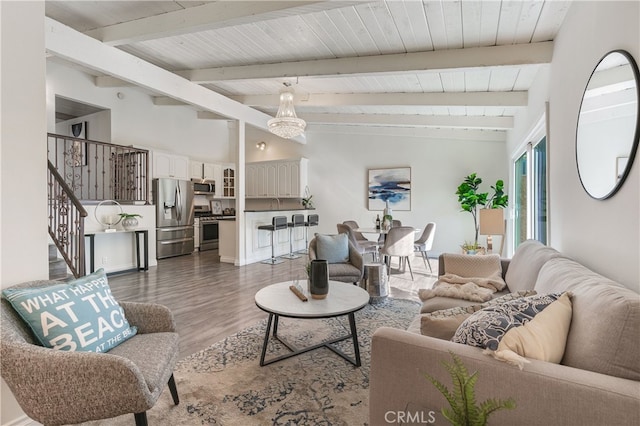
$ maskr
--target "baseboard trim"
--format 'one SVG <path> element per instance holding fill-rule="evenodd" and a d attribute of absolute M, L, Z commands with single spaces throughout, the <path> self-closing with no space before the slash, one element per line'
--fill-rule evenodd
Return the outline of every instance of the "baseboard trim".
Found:
<path fill-rule="evenodd" d="M 23 415 L 3 425 L 4 426 L 42 426 L 41 424 L 32 419 L 25 415 Z"/>

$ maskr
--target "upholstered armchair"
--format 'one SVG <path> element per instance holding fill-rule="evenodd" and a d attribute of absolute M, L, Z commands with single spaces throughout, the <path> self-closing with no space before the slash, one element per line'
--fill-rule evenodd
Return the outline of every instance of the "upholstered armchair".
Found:
<path fill-rule="evenodd" d="M 362 256 L 349 240 L 349 257 L 348 262 L 340 263 L 329 263 L 328 268 L 330 280 L 338 281 L 357 284 L 362 280 L 364 273 L 364 264 Z M 317 252 L 317 242 L 315 237 L 309 242 L 309 259 L 312 260 L 318 259 Z"/>
<path fill-rule="evenodd" d="M 74 352 L 50 349 L 39 345 L 31 330 L 15 311 L 9 302 L 3 298 L 1 308 L 1 332 L 0 351 L 1 375 L 13 393 L 20 406 L 29 417 L 47 426 L 70 424 L 113 417 L 134 412 L 136 425 L 147 426 L 146 411 L 154 405 L 168 383 L 175 405 L 179 402 L 173 372 L 179 353 L 179 340 L 172 314 L 167 307 L 155 304 L 119 302 L 130 325 L 138 328 L 137 334 L 105 353 L 87 352 Z M 40 287 L 50 284 L 61 284 L 53 281 L 33 281 L 15 287 Z"/>

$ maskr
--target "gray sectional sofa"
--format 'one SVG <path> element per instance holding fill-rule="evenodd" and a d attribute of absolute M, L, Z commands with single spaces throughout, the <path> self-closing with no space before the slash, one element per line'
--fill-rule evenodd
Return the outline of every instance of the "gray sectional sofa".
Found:
<path fill-rule="evenodd" d="M 511 260 L 502 260 L 502 273 L 510 292 L 532 290 L 540 294 L 568 291 L 572 293 L 572 316 L 564 354 L 560 364 L 534 360 L 524 366 L 523 370 L 484 354 L 482 349 L 420 334 L 420 317 L 407 331 L 382 327 L 374 333 L 372 343 L 370 386 L 370 425 L 407 424 L 448 424 L 440 409 L 449 406 L 444 397 L 425 376 L 425 372 L 451 387 L 451 378 L 441 363 L 453 361 L 449 352 L 457 354 L 470 372 L 478 371 L 479 378 L 476 385 L 476 400 L 481 402 L 490 398 L 514 398 L 516 409 L 495 411 L 489 418 L 490 425 L 640 425 L 640 295 L 629 289 L 592 271 L 551 248 L 534 241 L 522 243 Z M 478 303 L 444 297 L 436 297 L 426 301 L 421 314 L 458 306 Z M 447 272 L 441 258 L 441 273 Z"/>

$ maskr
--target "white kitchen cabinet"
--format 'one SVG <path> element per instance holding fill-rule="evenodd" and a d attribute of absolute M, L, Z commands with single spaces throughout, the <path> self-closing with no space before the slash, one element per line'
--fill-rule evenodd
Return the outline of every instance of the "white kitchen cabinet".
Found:
<path fill-rule="evenodd" d="M 203 174 L 203 167 L 204 163 L 202 162 L 194 161 L 190 161 L 190 178 L 195 179 L 201 179 Z"/>
<path fill-rule="evenodd" d="M 199 251 L 200 241 L 200 219 L 198 218 L 194 218 L 194 247 L 195 251 Z"/>
<path fill-rule="evenodd" d="M 167 153 L 154 151 L 153 154 L 153 177 L 158 178 L 168 178 L 184 179 L 188 180 L 190 173 L 189 161 L 188 157 L 170 154 Z"/>
<path fill-rule="evenodd" d="M 222 170 L 222 165 L 218 164 L 208 163 L 203 163 L 203 178 L 209 180 L 215 180 L 217 171 L 215 170 Z"/>
<path fill-rule="evenodd" d="M 272 163 L 264 164 L 264 192 L 266 197 L 276 197 L 278 192 L 277 187 L 278 182 L 277 181 L 277 164 Z"/>
<path fill-rule="evenodd" d="M 222 166 L 222 191 L 221 198 L 235 198 L 235 164 L 226 164 Z M 216 181 L 216 187 L 219 185 Z M 216 193 L 217 196 L 217 190 Z"/>
<path fill-rule="evenodd" d="M 302 159 L 289 161 L 284 161 L 278 164 L 278 198 L 302 198 L 304 195 L 304 191 L 307 184 L 307 159 L 303 158 Z"/>
<path fill-rule="evenodd" d="M 192 160 L 190 163 L 190 178 L 198 179 L 215 180 L 216 178 L 216 169 L 220 169 L 220 179 L 221 175 L 222 165 L 213 163 L 206 163 Z"/>
<path fill-rule="evenodd" d="M 258 164 L 247 164 L 245 170 L 245 196 L 248 198 L 254 198 L 258 197 L 260 193 L 258 187 L 259 177 L 257 176 L 258 172 L 259 166 Z"/>
<path fill-rule="evenodd" d="M 307 159 L 301 158 L 302 159 L 270 161 L 251 163 L 247 164 L 246 171 L 246 197 L 251 198 L 302 198 L 304 194 L 304 190 L 307 184 Z"/>
<path fill-rule="evenodd" d="M 257 163 L 251 163 L 247 164 L 245 171 L 246 191 L 246 197 L 251 198 L 262 198 L 277 197 L 277 164 L 273 162 L 259 162 Z"/>

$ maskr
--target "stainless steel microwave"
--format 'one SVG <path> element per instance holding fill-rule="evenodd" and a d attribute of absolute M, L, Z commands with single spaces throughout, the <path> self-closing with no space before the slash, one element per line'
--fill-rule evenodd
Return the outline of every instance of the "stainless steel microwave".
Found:
<path fill-rule="evenodd" d="M 194 179 L 196 178 L 192 179 L 194 194 L 199 195 L 215 195 L 215 180 L 199 179 Z"/>

